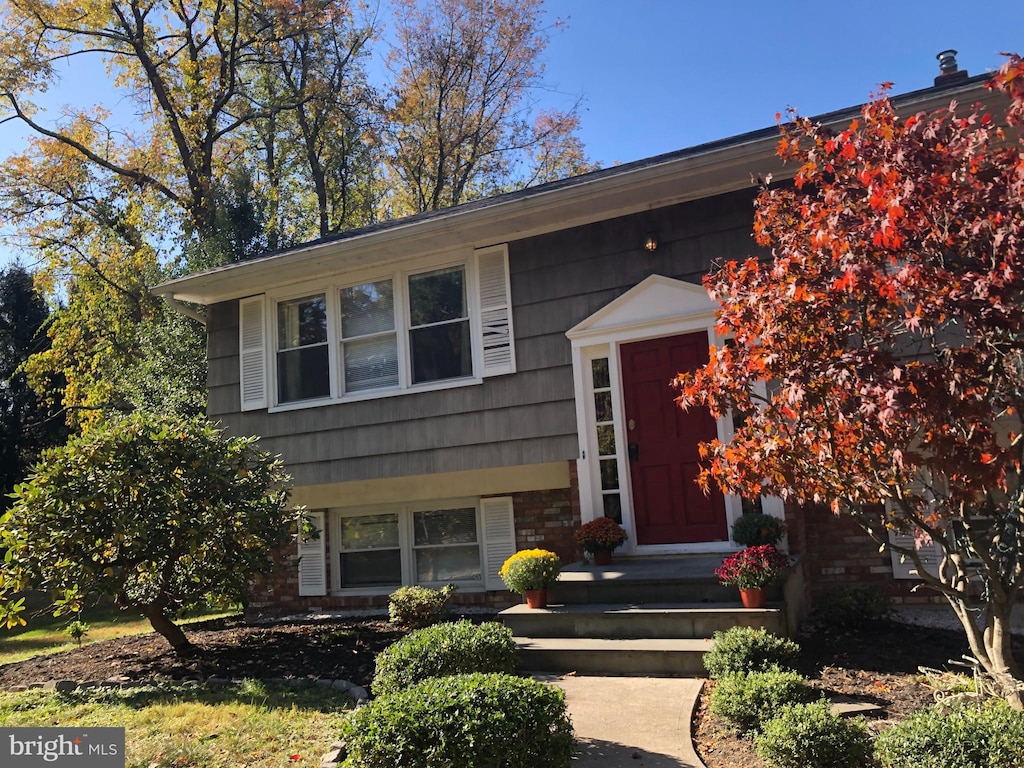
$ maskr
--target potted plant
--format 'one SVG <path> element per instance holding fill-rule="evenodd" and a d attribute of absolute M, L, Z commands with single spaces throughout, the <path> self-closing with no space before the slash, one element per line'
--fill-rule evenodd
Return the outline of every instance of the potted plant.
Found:
<path fill-rule="evenodd" d="M 757 512 L 742 514 L 734 523 L 732 527 L 732 539 L 738 544 L 749 547 L 768 544 L 775 545 L 780 541 L 785 531 L 785 525 L 783 521 L 773 516 Z"/>
<path fill-rule="evenodd" d="M 723 585 L 733 585 L 739 588 L 744 606 L 750 608 L 763 607 L 765 603 L 765 589 L 784 580 L 790 567 L 788 558 L 771 544 L 766 544 L 747 548 L 725 558 L 715 574 Z"/>
<path fill-rule="evenodd" d="M 581 547 L 585 551 L 593 554 L 595 564 L 606 565 L 611 563 L 611 554 L 613 550 L 625 542 L 628 538 L 626 531 L 612 519 L 607 517 L 601 517 L 582 525 L 575 533 L 575 540 Z"/>
<path fill-rule="evenodd" d="M 561 568 L 561 559 L 553 552 L 542 549 L 521 550 L 505 561 L 498 574 L 511 592 L 523 594 L 530 608 L 544 608 L 547 603 L 547 588 L 556 581 Z"/>

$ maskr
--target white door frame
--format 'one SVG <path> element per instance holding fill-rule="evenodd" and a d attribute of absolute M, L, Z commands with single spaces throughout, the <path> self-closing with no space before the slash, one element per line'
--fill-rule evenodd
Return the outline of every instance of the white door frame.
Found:
<path fill-rule="evenodd" d="M 620 349 L 623 344 L 702 331 L 707 332 L 709 345 L 723 343 L 714 330 L 716 305 L 701 286 L 654 274 L 566 332 L 571 345 L 580 455 L 577 461 L 578 484 L 582 522 L 603 516 L 604 511 L 592 376 L 592 362 L 605 357 L 608 361 L 611 389 L 612 413 L 623 525 L 630 537 L 622 549 L 624 554 L 649 555 L 687 553 L 725 552 L 737 549 L 737 545 L 730 540 L 707 542 L 655 545 L 637 545 L 625 427 Z M 741 499 L 728 493 L 724 498 L 728 529 L 742 512 Z M 783 517 L 782 501 L 774 497 L 764 497 L 763 503 L 765 513 Z M 731 418 L 717 418 L 718 439 L 725 442 L 732 437 Z"/>

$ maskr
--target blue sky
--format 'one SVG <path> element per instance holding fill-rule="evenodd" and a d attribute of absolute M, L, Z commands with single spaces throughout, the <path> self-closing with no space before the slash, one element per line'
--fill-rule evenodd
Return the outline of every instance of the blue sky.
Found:
<path fill-rule="evenodd" d="M 897 94 L 930 86 L 939 70 L 935 55 L 945 48 L 957 48 L 960 67 L 973 75 L 996 69 L 1002 61 L 1000 51 L 1024 52 L 1024 2 L 979 6 L 964 0 L 906 0 L 835 2 L 740 0 L 545 0 L 549 20 L 565 19 L 565 27 L 554 31 L 546 54 L 546 89 L 535 94 L 542 104 L 565 107 L 582 97 L 582 135 L 589 157 L 605 165 L 631 161 L 772 125 L 775 113 L 794 105 L 802 114 L 813 115 L 863 102 L 878 84 L 890 79 Z M 107 102 L 103 78 L 84 70 L 67 75 L 47 98 L 55 104 L 91 98 Z M 15 125 L 0 126 L 0 157 L 20 149 L 22 130 Z M 11 258 L 11 252 L 0 248 L 0 267 Z"/>

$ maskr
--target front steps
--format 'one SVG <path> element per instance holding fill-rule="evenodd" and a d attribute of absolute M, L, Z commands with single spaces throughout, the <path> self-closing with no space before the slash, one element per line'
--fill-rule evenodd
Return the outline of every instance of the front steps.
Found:
<path fill-rule="evenodd" d="M 780 636 L 788 633 L 785 605 L 779 600 L 762 609 L 745 609 L 738 603 L 736 589 L 721 587 L 712 574 L 722 557 L 636 558 L 601 567 L 575 564 L 563 570 L 558 582 L 549 592 L 549 608 L 536 610 L 520 604 L 501 612 L 500 618 L 515 636 L 523 669 L 533 672 L 568 673 L 615 676 L 704 676 L 702 656 L 710 647 L 712 633 L 736 626 L 764 627 Z"/>

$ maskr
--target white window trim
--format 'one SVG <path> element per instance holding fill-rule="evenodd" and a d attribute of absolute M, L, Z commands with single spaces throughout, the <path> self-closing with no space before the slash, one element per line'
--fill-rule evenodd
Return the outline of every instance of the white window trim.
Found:
<path fill-rule="evenodd" d="M 330 594 L 340 596 L 389 594 L 399 587 L 416 585 L 413 516 L 416 511 L 429 511 L 447 508 L 473 508 L 475 512 L 478 554 L 480 559 L 481 580 L 454 581 L 460 592 L 473 593 L 485 591 L 486 577 L 485 545 L 481 501 L 478 497 L 446 499 L 351 508 L 331 508 L 327 510 L 331 532 L 331 546 L 326 554 L 332 566 L 331 575 Z M 341 584 L 340 564 L 341 520 L 348 517 L 358 517 L 379 514 L 399 514 L 399 545 L 401 556 L 402 584 L 379 587 L 355 587 L 343 588 Z M 433 588 L 438 588 L 450 582 L 424 582 L 417 585 Z"/>
<path fill-rule="evenodd" d="M 443 390 L 482 384 L 483 380 L 480 355 L 481 335 L 475 259 L 467 255 L 456 257 L 448 254 L 442 258 L 418 260 L 387 271 L 371 270 L 340 275 L 327 283 L 310 282 L 289 286 L 287 290 L 267 292 L 266 337 L 268 341 L 268 412 L 275 413 L 334 404 L 372 400 L 420 392 Z M 451 267 L 465 268 L 466 298 L 471 337 L 472 375 L 413 385 L 410 360 L 409 333 L 408 278 L 412 275 Z M 341 288 L 391 278 L 394 292 L 396 332 L 399 362 L 399 386 L 342 393 L 341 370 L 340 292 Z M 326 296 L 330 386 L 330 397 L 278 403 L 277 358 L 277 307 L 280 302 L 322 293 Z"/>

